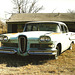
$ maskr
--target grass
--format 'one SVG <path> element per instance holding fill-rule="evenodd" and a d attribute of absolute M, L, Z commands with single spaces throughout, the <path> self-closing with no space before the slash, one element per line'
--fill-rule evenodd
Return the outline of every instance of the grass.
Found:
<path fill-rule="evenodd" d="M 5 29 L 6 28 L 2 29 L 0 27 L 0 34 L 8 33 L 7 32 L 7 28 Z"/>

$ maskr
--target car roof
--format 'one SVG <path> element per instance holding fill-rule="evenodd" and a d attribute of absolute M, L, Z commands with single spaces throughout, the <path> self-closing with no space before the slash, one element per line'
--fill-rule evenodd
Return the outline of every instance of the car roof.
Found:
<path fill-rule="evenodd" d="M 57 21 L 30 21 L 32 22 L 28 22 L 25 24 L 36 23 L 53 23 L 64 24 L 65 26 L 65 23 Z"/>

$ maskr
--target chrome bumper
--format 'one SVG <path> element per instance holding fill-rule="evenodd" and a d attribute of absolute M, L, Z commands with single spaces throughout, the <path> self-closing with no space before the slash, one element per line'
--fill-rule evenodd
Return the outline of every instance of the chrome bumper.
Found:
<path fill-rule="evenodd" d="M 57 50 L 56 49 L 54 50 L 30 50 L 29 49 L 28 54 L 33 55 L 56 55 L 57 54 Z"/>
<path fill-rule="evenodd" d="M 13 54 L 17 53 L 17 50 L 15 49 L 4 48 L 0 47 L 0 53 L 11 54 Z"/>

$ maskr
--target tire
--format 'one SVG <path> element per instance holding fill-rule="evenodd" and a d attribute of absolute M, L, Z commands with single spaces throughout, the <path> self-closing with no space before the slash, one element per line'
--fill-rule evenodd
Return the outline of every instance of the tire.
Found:
<path fill-rule="evenodd" d="M 69 48 L 68 49 L 68 50 L 72 50 L 72 43 L 71 43 Z"/>
<path fill-rule="evenodd" d="M 57 55 L 54 55 L 53 57 L 54 59 L 58 59 L 58 57 L 61 53 L 61 48 L 60 43 L 59 46 L 58 44 L 56 48 L 57 50 Z"/>
<path fill-rule="evenodd" d="M 61 55 L 60 54 L 60 48 L 58 44 L 56 48 L 57 50 L 57 56 Z"/>

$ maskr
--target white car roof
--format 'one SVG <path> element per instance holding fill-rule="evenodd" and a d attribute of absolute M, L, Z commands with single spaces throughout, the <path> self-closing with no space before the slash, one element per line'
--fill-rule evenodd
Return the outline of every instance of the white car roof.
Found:
<path fill-rule="evenodd" d="M 53 23 L 64 24 L 65 26 L 65 23 L 56 21 L 31 21 L 33 22 L 28 22 L 25 24 L 34 23 Z"/>

